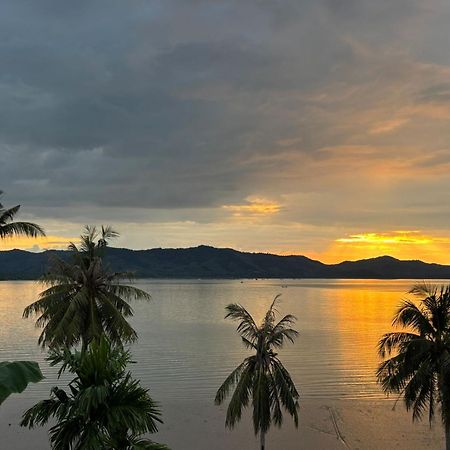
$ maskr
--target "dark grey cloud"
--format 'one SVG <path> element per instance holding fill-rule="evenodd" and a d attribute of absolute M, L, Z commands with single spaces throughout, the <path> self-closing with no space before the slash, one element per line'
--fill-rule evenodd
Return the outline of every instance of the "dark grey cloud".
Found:
<path fill-rule="evenodd" d="M 224 204 L 237 204 L 254 193 L 278 197 L 299 192 L 320 192 L 332 182 L 318 168 L 317 162 L 329 160 L 322 148 L 350 145 L 372 146 L 383 159 L 394 146 L 424 148 L 430 136 L 443 129 L 442 121 L 426 112 L 430 102 L 449 105 L 447 73 L 443 63 L 435 70 L 425 58 L 435 36 L 421 29 L 432 20 L 419 2 L 407 0 L 357 1 L 349 0 L 289 1 L 257 0 L 241 1 L 171 0 L 130 2 L 97 0 L 76 2 L 45 0 L 10 0 L 0 5 L 0 170 L 1 188 L 30 206 L 35 214 L 55 207 L 54 217 L 68 217 L 80 208 L 119 208 L 154 208 L 160 209 L 217 208 Z M 429 144 L 432 150 L 442 150 L 449 133 L 442 133 L 440 141 Z M 326 213 L 308 217 L 310 223 L 328 221 Z M 351 177 L 346 177 L 344 193 L 352 189 Z M 438 53 L 432 53 L 433 65 L 439 58 Z M 423 36 L 428 44 L 416 44 Z"/>

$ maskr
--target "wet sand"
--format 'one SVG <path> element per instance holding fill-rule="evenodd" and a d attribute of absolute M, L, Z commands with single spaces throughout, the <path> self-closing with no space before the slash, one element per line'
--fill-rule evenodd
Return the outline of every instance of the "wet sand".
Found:
<path fill-rule="evenodd" d="M 426 420 L 412 424 L 411 418 L 399 401 L 394 412 L 392 401 L 346 400 L 333 401 L 319 400 L 306 400 L 302 402 L 299 428 L 295 429 L 291 420 L 286 417 L 281 430 L 275 428 L 270 431 L 266 441 L 267 450 L 341 450 L 345 449 L 360 450 L 415 450 L 444 448 L 442 429 L 437 420 L 431 431 Z M 163 403 L 165 424 L 160 427 L 160 432 L 152 437 L 155 441 L 167 443 L 174 450 L 258 450 L 258 442 L 252 431 L 251 419 L 247 414 L 233 432 L 224 429 L 225 407 L 219 407 L 203 402 L 172 402 Z M 15 395 L 0 407 L 0 431 L 2 438 L 0 445 L 1 450 L 42 450 L 50 448 L 46 431 L 42 429 L 29 430 L 18 427 L 18 423 L 22 412 L 34 402 Z"/>

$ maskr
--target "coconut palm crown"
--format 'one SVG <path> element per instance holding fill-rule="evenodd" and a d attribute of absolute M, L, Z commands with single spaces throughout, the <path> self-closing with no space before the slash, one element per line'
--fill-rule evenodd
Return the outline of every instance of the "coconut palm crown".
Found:
<path fill-rule="evenodd" d="M 5 208 L 0 201 L 0 239 L 10 237 L 21 235 L 32 237 L 45 236 L 45 232 L 39 225 L 28 222 L 23 222 L 13 221 L 20 209 L 20 204 L 10 208 Z M 0 198 L 3 193 L 0 189 Z"/>
<path fill-rule="evenodd" d="M 391 332 L 384 335 L 379 342 L 378 350 L 381 358 L 390 357 L 381 363 L 377 371 L 377 378 L 383 390 L 388 394 L 396 394 L 403 399 L 407 410 L 412 410 L 413 420 L 421 419 L 426 411 L 431 425 L 437 409 L 440 405 L 441 417 L 446 434 L 446 449 L 450 450 L 450 286 L 438 286 L 423 284 L 418 284 L 409 292 L 419 298 L 419 303 L 409 300 L 403 301 L 394 316 L 393 326 L 401 327 L 399 331 Z"/>
<path fill-rule="evenodd" d="M 98 341 L 93 341 L 85 352 L 67 349 L 51 350 L 48 359 L 51 365 L 62 364 L 58 374 L 68 371 L 76 376 L 69 384 L 67 391 L 57 387 L 52 387 L 50 398 L 39 402 L 24 413 L 21 425 L 31 428 L 46 425 L 51 419 L 52 425 L 49 430 L 51 446 L 55 450 L 145 450 L 169 450 L 166 446 L 141 437 L 145 433 L 156 433 L 158 423 L 162 423 L 159 407 L 151 398 L 147 389 L 141 387 L 139 381 L 133 379 L 131 373 L 126 370 L 127 364 L 131 362 L 130 353 L 113 345 L 104 336 Z"/>
<path fill-rule="evenodd" d="M 150 300 L 150 295 L 144 291 L 135 287 L 122 284 L 123 278 L 130 278 L 130 274 L 126 273 L 111 272 L 103 261 L 104 253 L 110 239 L 119 235 L 109 227 L 102 227 L 100 232 L 94 227 L 87 226 L 81 237 L 79 245 L 72 243 L 68 246 L 72 257 L 68 260 L 54 258 L 51 269 L 41 280 L 48 288 L 39 294 L 39 299 L 26 308 L 23 314 L 25 318 L 38 314 L 36 326 L 43 328 L 38 342 L 43 346 L 53 347 L 64 346 L 73 346 L 82 343 L 82 348 L 86 349 L 89 343 L 100 338 L 104 333 L 113 344 L 121 344 L 136 340 L 136 333 L 126 319 L 134 314 L 128 300 L 133 299 Z"/>
<path fill-rule="evenodd" d="M 261 450 L 265 448 L 265 436 L 273 422 L 277 427 L 281 427 L 283 419 L 283 409 L 287 411 L 294 421 L 296 428 L 298 424 L 299 394 L 290 375 L 278 357 L 276 350 L 282 348 L 286 341 L 293 343 L 299 332 L 291 328 L 296 319 L 293 315 L 287 315 L 277 322 L 275 321 L 277 312 L 276 307 L 280 296 L 276 296 L 259 327 L 247 310 L 239 304 L 231 304 L 226 307 L 227 313 L 225 318 L 229 318 L 238 322 L 237 330 L 246 348 L 253 350 L 254 354 L 246 358 L 226 379 L 217 392 L 215 399 L 217 405 L 221 405 L 234 387 L 234 390 L 227 410 L 226 423 L 227 428 L 233 428 L 241 418 L 243 409 L 251 402 L 253 409 L 253 424 L 255 434 L 260 434 L 261 444 Z"/>

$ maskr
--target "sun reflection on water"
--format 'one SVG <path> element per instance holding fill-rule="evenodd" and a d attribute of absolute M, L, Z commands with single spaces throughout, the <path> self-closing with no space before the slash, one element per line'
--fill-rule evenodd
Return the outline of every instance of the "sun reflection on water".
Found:
<path fill-rule="evenodd" d="M 138 280 L 139 286 L 152 294 L 152 303 L 133 303 L 135 315 L 131 322 L 138 332 L 139 340 L 132 348 L 134 360 L 138 362 L 132 369 L 152 391 L 157 398 L 198 398 L 211 399 L 226 375 L 249 353 L 241 344 L 235 330 L 236 324 L 224 318 L 226 305 L 234 301 L 243 304 L 259 322 L 276 294 L 282 293 L 282 301 L 279 307 L 281 314 L 291 313 L 299 317 L 296 326 L 300 333 L 298 340 L 280 351 L 280 356 L 300 389 L 302 398 L 385 398 L 375 380 L 375 371 L 379 361 L 376 349 L 377 343 L 382 334 L 390 330 L 393 313 L 411 285 L 412 281 L 342 280 L 300 280 L 188 281 Z M 45 382 L 31 386 L 25 393 L 29 397 L 40 398 L 48 394 L 49 386 L 56 383 L 55 370 L 47 367 L 44 361 L 45 355 L 36 344 L 40 330 L 35 328 L 33 320 L 22 319 L 23 308 L 36 299 L 41 286 L 33 282 L 0 282 L 0 359 L 35 359 L 41 363 L 47 378 Z"/>

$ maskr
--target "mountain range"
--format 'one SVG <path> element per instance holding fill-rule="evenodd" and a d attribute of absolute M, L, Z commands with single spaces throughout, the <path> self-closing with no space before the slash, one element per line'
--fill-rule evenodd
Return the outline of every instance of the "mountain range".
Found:
<path fill-rule="evenodd" d="M 326 264 L 300 255 L 282 256 L 271 254 L 242 252 L 227 248 L 216 248 L 208 246 L 199 246 L 193 248 L 136 250 L 108 247 L 104 259 L 112 271 L 131 271 L 139 278 L 221 278 L 225 279 L 246 278 L 306 278 L 413 279 L 450 278 L 450 266 L 426 263 L 418 260 L 399 260 L 389 256 L 384 256 L 356 261 L 346 261 L 336 264 Z M 65 259 L 70 257 L 69 251 L 49 250 L 37 253 L 20 250 L 0 251 L 0 280 L 37 279 L 48 270 L 51 257 L 55 255 Z"/>

